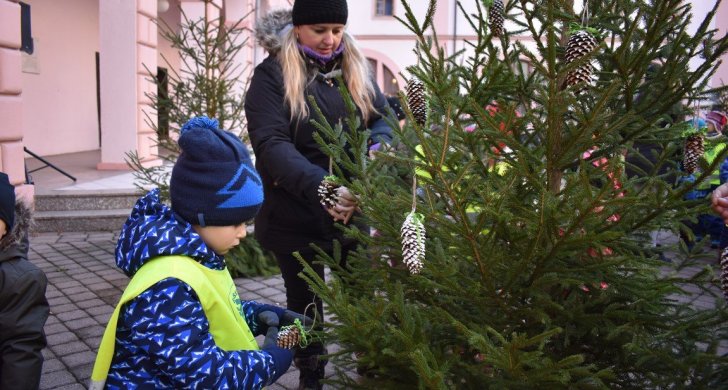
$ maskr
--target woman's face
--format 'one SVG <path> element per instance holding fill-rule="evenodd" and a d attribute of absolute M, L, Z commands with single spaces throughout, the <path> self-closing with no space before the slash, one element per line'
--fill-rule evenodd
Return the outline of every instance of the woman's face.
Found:
<path fill-rule="evenodd" d="M 345 25 L 333 23 L 331 24 L 324 24 L 302 25 L 295 27 L 295 32 L 299 43 L 315 51 L 319 54 L 325 56 L 331 55 L 340 45 L 343 35 Z"/>

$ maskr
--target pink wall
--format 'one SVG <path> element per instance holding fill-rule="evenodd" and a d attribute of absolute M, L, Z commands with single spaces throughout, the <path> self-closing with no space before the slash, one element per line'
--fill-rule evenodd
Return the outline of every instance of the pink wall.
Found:
<path fill-rule="evenodd" d="M 39 74 L 23 72 L 23 117 L 25 132 L 25 145 L 34 152 L 42 156 L 98 149 L 99 143 L 96 93 L 95 52 L 99 51 L 98 34 L 98 0 L 67 0 L 61 1 L 25 0 L 31 7 L 32 31 L 35 42 L 35 57 Z"/>

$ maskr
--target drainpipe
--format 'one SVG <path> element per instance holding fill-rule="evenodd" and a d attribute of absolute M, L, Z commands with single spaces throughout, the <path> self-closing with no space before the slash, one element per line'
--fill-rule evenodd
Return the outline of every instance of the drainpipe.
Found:
<path fill-rule="evenodd" d="M 456 46 L 458 34 L 457 36 L 457 0 L 454 0 L 453 3 L 454 6 L 453 11 L 453 55 L 455 55 L 456 51 Z"/>
<path fill-rule="evenodd" d="M 254 33 L 252 37 L 251 36 L 252 41 L 253 59 L 253 67 L 257 66 L 258 62 L 258 51 L 257 42 L 255 38 Z M 253 25 L 256 28 L 256 24 L 259 19 L 259 13 L 260 1 L 262 0 L 255 0 L 254 18 Z"/>

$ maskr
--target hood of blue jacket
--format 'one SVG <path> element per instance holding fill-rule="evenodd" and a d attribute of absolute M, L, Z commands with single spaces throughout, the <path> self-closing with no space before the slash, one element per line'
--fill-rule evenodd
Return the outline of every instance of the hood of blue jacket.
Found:
<path fill-rule="evenodd" d="M 133 276 L 140 267 L 148 261 L 155 257 L 169 255 L 179 255 L 191 257 L 211 269 L 225 269 L 224 258 L 209 248 L 195 231 L 189 223 L 177 218 L 171 208 L 159 201 L 159 189 L 154 189 L 138 200 L 121 231 L 116 248 L 116 265 L 129 276 Z"/>

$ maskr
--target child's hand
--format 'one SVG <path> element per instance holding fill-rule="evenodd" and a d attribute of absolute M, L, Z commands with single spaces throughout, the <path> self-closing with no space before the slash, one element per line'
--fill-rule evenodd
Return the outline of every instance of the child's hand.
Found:
<path fill-rule="evenodd" d="M 296 319 L 300 320 L 301 324 L 306 328 L 312 327 L 314 323 L 314 320 L 307 316 L 294 312 L 290 310 L 285 310 L 284 314 L 279 318 L 280 322 L 280 326 L 292 325 Z"/>

